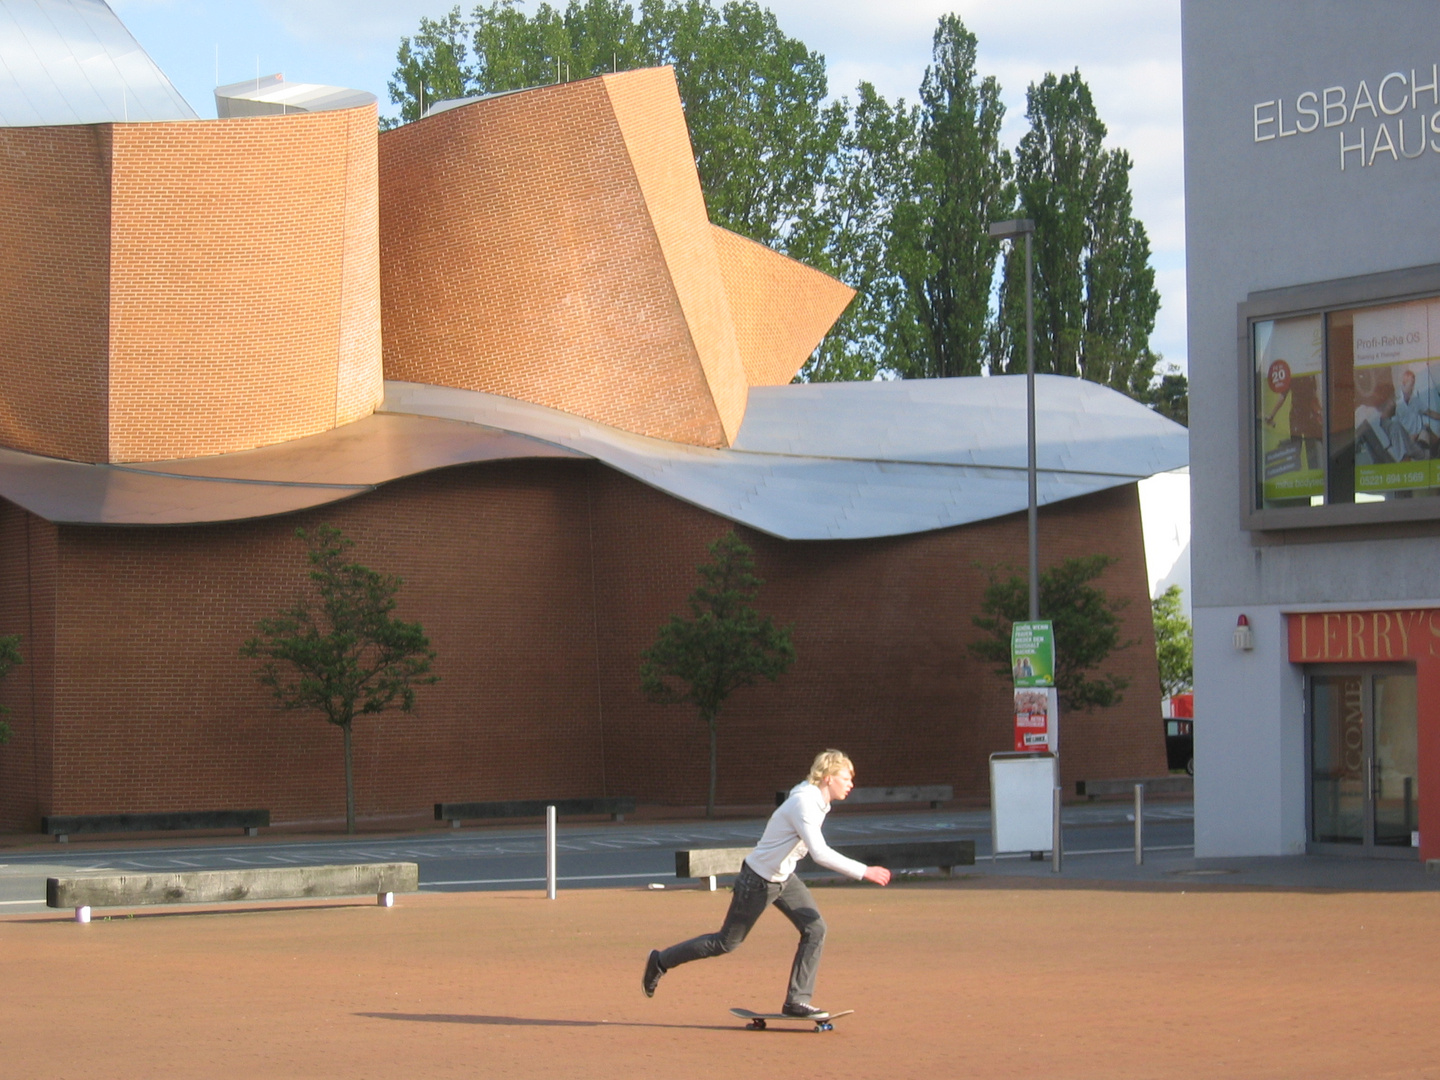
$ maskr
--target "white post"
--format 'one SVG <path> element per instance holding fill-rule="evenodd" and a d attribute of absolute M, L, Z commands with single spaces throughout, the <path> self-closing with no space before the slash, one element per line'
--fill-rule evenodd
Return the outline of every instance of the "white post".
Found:
<path fill-rule="evenodd" d="M 557 812 L 554 804 L 546 807 L 546 861 L 547 899 L 556 900 L 557 890 Z"/>
<path fill-rule="evenodd" d="M 388 908 L 394 906 L 394 893 L 389 891 L 377 893 L 377 905 Z"/>
<path fill-rule="evenodd" d="M 75 921 L 82 924 L 91 922 L 91 910 L 90 906 L 77 906 L 75 909 Z"/>
<path fill-rule="evenodd" d="M 1135 866 L 1143 865 L 1144 856 L 1143 821 L 1144 799 L 1144 784 L 1134 784 L 1134 856 Z"/>
<path fill-rule="evenodd" d="M 709 875 L 708 881 L 709 891 L 715 892 L 717 888 L 716 875 Z"/>
<path fill-rule="evenodd" d="M 1062 787 L 1057 785 L 1053 788 L 1052 797 L 1052 872 L 1060 873 L 1062 869 L 1063 855 L 1062 830 L 1061 825 Z"/>

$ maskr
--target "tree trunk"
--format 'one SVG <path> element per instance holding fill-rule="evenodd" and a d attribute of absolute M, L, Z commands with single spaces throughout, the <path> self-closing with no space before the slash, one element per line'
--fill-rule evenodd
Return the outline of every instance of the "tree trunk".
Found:
<path fill-rule="evenodd" d="M 706 816 L 710 818 L 714 818 L 717 780 L 717 717 L 712 714 L 707 719 L 710 742 L 709 783 Z"/>
<path fill-rule="evenodd" d="M 344 737 L 344 754 L 346 797 L 346 812 L 347 834 L 356 834 L 356 823 L 354 789 L 352 746 L 352 727 L 349 723 L 342 725 Z"/>

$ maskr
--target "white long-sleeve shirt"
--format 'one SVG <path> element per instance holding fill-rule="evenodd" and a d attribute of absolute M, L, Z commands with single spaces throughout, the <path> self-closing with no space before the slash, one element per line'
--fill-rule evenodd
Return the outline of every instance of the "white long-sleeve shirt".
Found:
<path fill-rule="evenodd" d="M 785 802 L 773 813 L 757 846 L 745 860 L 760 877 L 770 882 L 782 882 L 792 874 L 799 860 L 808 853 L 818 864 L 856 880 L 862 879 L 867 868 L 864 864 L 840 854 L 825 842 L 821 829 L 830 806 L 818 787 L 807 780 L 793 788 Z"/>

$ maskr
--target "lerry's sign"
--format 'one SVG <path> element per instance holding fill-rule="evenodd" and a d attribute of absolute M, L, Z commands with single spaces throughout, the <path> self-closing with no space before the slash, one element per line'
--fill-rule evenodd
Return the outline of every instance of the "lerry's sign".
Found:
<path fill-rule="evenodd" d="M 1336 85 L 1256 102 L 1253 107 L 1253 137 L 1255 143 L 1265 143 L 1337 128 L 1340 169 L 1374 166 L 1377 162 L 1414 160 L 1430 153 L 1440 154 L 1440 63 L 1428 67 L 1393 71 L 1373 79 L 1360 79 L 1356 85 Z"/>
<path fill-rule="evenodd" d="M 1440 658 L 1440 609 L 1400 609 L 1356 612 L 1319 612 L 1288 615 L 1289 659 L 1295 663 L 1343 663 L 1401 661 L 1422 658 Z"/>

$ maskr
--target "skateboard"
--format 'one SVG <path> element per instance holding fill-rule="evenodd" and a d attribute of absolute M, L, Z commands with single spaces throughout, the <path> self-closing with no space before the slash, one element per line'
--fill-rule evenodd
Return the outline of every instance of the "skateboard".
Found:
<path fill-rule="evenodd" d="M 798 1017 L 786 1015 L 782 1013 L 760 1013 L 742 1008 L 734 1007 L 729 1010 L 735 1016 L 749 1021 L 747 1028 L 757 1030 L 766 1030 L 768 1020 L 808 1023 L 813 1023 L 815 1032 L 823 1032 L 833 1030 L 833 1021 L 840 1017 L 852 1014 L 855 1010 L 847 1010 L 825 1013 L 812 1017 Z"/>

